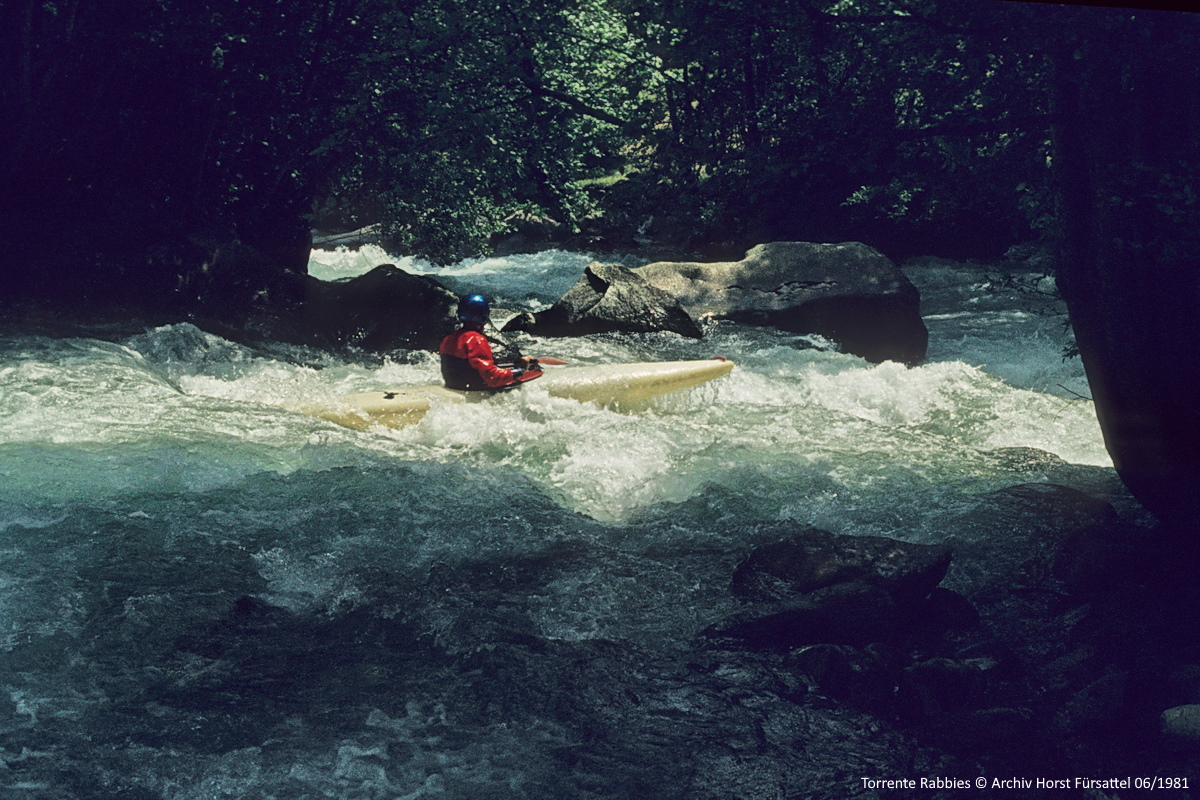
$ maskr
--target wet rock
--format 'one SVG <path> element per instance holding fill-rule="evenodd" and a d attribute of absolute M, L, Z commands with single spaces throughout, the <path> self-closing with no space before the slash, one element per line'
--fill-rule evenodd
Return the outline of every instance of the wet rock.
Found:
<path fill-rule="evenodd" d="M 809 675 L 819 693 L 858 708 L 889 714 L 893 705 L 897 683 L 896 654 L 884 646 L 877 644 L 862 648 L 833 644 L 818 644 L 789 652 L 783 666 Z"/>
<path fill-rule="evenodd" d="M 954 659 L 963 663 L 972 665 L 986 676 L 990 686 L 995 687 L 1002 683 L 1017 685 L 1025 677 L 1022 664 L 1016 653 L 1004 643 L 993 639 L 974 641 L 961 648 L 955 648 L 950 651 Z"/>
<path fill-rule="evenodd" d="M 955 556 L 944 581 L 945 587 L 958 591 L 975 603 L 1001 601 L 1027 591 L 1054 592 L 1083 587 L 1104 576 L 1133 534 L 1110 505 L 1070 488 L 1052 484 L 1028 483 L 973 497 L 957 517 L 949 521 L 950 540 Z"/>
<path fill-rule="evenodd" d="M 1048 728 L 1054 736 L 1064 741 L 1064 747 L 1069 750 L 1077 750 L 1094 746 L 1092 741 L 1096 731 L 1118 727 L 1129 716 L 1131 696 L 1129 690 L 1130 676 L 1127 671 L 1110 664 L 1101 676 L 1087 685 L 1077 689 L 1072 686 L 1072 692 L 1051 716 Z"/>
<path fill-rule="evenodd" d="M 1129 567 L 1139 561 L 1138 555 L 1143 550 L 1144 537 L 1137 529 L 1120 521 L 1110 508 L 1098 508 L 1095 523 L 1077 527 L 1066 536 L 1055 556 L 1052 568 L 1053 575 L 1064 583 L 1066 591 L 1075 595 L 1090 595 L 1128 577 Z"/>
<path fill-rule="evenodd" d="M 753 648 L 774 649 L 788 649 L 818 643 L 864 644 L 894 639 L 898 632 L 896 603 L 884 589 L 864 582 L 855 581 L 831 586 L 785 600 L 758 604 L 731 615 L 709 627 L 704 633 L 711 639 L 737 642 Z"/>
<path fill-rule="evenodd" d="M 672 295 L 655 287 L 622 265 L 593 262 L 587 266 L 579 281 L 548 310 L 535 314 L 531 321 L 528 315 L 518 316 L 505 325 L 504 331 L 525 331 L 536 335 L 553 336 L 576 336 L 612 332 L 630 332 L 637 333 L 669 331 L 691 338 L 702 338 L 702 331 Z"/>
<path fill-rule="evenodd" d="M 939 586 L 934 588 L 930 593 L 925 607 L 927 619 L 939 629 L 969 629 L 979 624 L 979 614 L 975 607 L 962 595 Z"/>
<path fill-rule="evenodd" d="M 1036 448 L 1028 447 L 1007 447 L 988 451 L 984 453 L 993 459 L 997 467 L 1014 472 L 1023 472 L 1027 473 L 1051 471 L 1066 466 L 1067 462 L 1056 455 Z"/>
<path fill-rule="evenodd" d="M 1169 708 L 1161 714 L 1161 729 L 1164 735 L 1194 743 L 1200 743 L 1200 704 L 1191 704 Z"/>
<path fill-rule="evenodd" d="M 1106 665 L 1094 645 L 1085 642 L 1047 663 L 1034 666 L 1033 674 L 1040 685 L 1052 691 L 1058 691 L 1074 686 L 1078 687 L 1086 685 L 1102 676 Z"/>
<path fill-rule="evenodd" d="M 1000 706 L 980 709 L 969 708 L 947 713 L 926 721 L 921 728 L 922 737 L 954 753 L 969 754 L 986 753 L 988 759 L 1001 763 L 1033 770 L 1047 768 L 1040 763 L 1056 751 L 1054 746 L 1038 728 L 1035 716 L 1029 708 L 1022 706 Z"/>
<path fill-rule="evenodd" d="M 904 639 L 911 648 L 925 652 L 941 652 L 947 647 L 953 648 L 952 642 L 977 641 L 980 621 L 978 612 L 970 602 L 960 594 L 936 586 L 925 599 L 903 603 Z"/>
<path fill-rule="evenodd" d="M 942 579 L 951 561 L 951 551 L 947 547 L 907 543 L 883 537 L 838 535 L 816 528 L 810 528 L 795 533 L 786 539 L 758 548 L 735 569 L 732 590 L 742 597 L 755 600 L 779 600 L 848 581 L 861 581 L 884 589 L 898 602 L 905 603 L 925 598 Z"/>
<path fill-rule="evenodd" d="M 904 670 L 900 685 L 900 703 L 908 715 L 917 718 L 938 716 L 953 710 L 957 710 L 976 705 L 986 692 L 988 682 L 985 672 L 986 662 L 976 661 L 962 661 L 939 657 L 913 664 Z"/>
<path fill-rule="evenodd" d="M 861 243 L 819 244 L 800 242 L 776 242 L 754 246 L 741 261 L 704 263 L 684 262 L 655 262 L 634 271 L 650 283 L 676 297 L 690 312 L 755 324 L 769 325 L 803 334 L 816 333 L 839 343 L 844 351 L 878 362 L 890 359 L 910 364 L 924 359 L 929 335 L 919 313 L 919 292 L 892 261 L 874 249 Z"/>
<path fill-rule="evenodd" d="M 442 338 L 453 330 L 456 323 L 452 313 L 458 297 L 431 278 L 408 273 L 391 264 L 383 264 L 365 274 L 346 281 L 326 282 L 309 277 L 302 315 L 302 323 L 308 338 L 315 343 L 338 347 L 351 346 L 377 352 L 399 349 L 417 349 L 436 350 Z"/>

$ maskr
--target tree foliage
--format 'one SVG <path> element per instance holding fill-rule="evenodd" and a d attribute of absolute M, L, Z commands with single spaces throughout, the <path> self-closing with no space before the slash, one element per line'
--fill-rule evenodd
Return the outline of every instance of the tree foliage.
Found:
<path fill-rule="evenodd" d="M 703 227 L 740 232 L 751 239 L 772 236 L 824 240 L 833 237 L 869 238 L 874 231 L 886 245 L 925 226 L 940 225 L 943 248 L 959 228 L 985 219 L 1000 227 L 992 235 L 1011 240 L 1027 223 L 1016 201 L 1019 183 L 1031 186 L 1044 175 L 1047 132 L 1043 58 L 1022 48 L 1011 4 L 888 0 L 768 2 L 753 6 L 727 0 L 678 0 L 633 17 L 652 51 L 659 54 L 667 74 L 659 114 L 668 123 L 654 129 L 654 173 L 671 177 L 670 193 L 685 199 L 682 210 Z"/>
<path fill-rule="evenodd" d="M 769 239 L 861 239 L 893 253 L 989 254 L 1045 225 L 1049 210 L 1050 66 L 1041 32 L 1065 18 L 1057 6 L 989 0 L 665 0 L 650 4 L 621 0 L 212 0 L 199 4 L 172 0 L 13 0 L 0 7 L 0 100 L 12 116 L 0 148 L 6 228 L 11 238 L 55 240 L 63 263 L 109 264 L 134 244 L 170 248 L 201 235 L 231 236 L 301 270 L 309 225 L 383 223 L 395 245 L 442 260 L 482 251 L 517 212 L 547 215 L 574 227 L 596 217 L 665 235 L 681 243 L 725 242 L 734 249 Z M 160 258 L 140 270 L 141 284 L 166 292 L 180 277 Z M 1160 192 L 1186 200 L 1191 186 L 1167 180 Z M 1083 39 L 1094 21 L 1084 12 L 1071 19 Z"/>

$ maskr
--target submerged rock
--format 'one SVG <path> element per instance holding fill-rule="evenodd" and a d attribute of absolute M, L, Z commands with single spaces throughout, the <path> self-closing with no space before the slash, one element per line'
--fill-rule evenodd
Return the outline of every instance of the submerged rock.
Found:
<path fill-rule="evenodd" d="M 753 247 L 741 261 L 705 263 L 677 262 L 655 262 L 633 271 L 649 283 L 675 296 L 689 311 L 754 324 L 765 324 L 802 334 L 816 333 L 839 343 L 845 351 L 875 362 L 894 360 L 909 364 L 921 361 L 925 356 L 929 334 L 920 316 L 918 290 L 888 257 L 862 243 L 820 244 L 801 242 L 774 242 Z"/>
<path fill-rule="evenodd" d="M 549 309 L 534 315 L 521 315 L 510 321 L 502 330 L 509 331 L 521 330 L 543 336 L 578 336 L 619 331 L 636 333 L 670 331 L 691 338 L 702 338 L 702 332 L 696 323 L 670 294 L 653 286 L 630 270 L 620 265 L 594 262 L 587 266 L 579 281 Z"/>
<path fill-rule="evenodd" d="M 787 596 L 809 592 L 837 583 L 856 580 L 880 586 L 900 602 L 923 599 L 940 582 L 950 564 L 951 552 L 948 547 L 908 543 L 882 537 L 836 535 L 818 528 L 808 528 L 780 541 L 758 548 L 736 568 L 733 579 L 734 592 L 749 599 L 778 600 Z"/>

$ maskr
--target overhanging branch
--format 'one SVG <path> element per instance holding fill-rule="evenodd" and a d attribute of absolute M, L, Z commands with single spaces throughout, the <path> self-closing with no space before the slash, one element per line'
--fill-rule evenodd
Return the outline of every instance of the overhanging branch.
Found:
<path fill-rule="evenodd" d="M 560 102 L 589 117 L 621 127 L 626 126 L 626 121 L 605 110 L 592 106 L 572 95 L 549 88 L 531 79 L 525 79 L 523 82 L 532 96 L 549 98 Z"/>

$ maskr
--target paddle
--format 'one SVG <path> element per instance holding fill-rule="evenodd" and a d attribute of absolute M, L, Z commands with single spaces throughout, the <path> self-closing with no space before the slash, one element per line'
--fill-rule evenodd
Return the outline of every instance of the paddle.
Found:
<path fill-rule="evenodd" d="M 571 362 L 552 356 L 540 356 L 535 359 L 538 364 L 542 366 L 560 366 L 567 365 Z M 508 368 L 509 367 L 513 366 L 515 362 L 497 362 Z"/>

